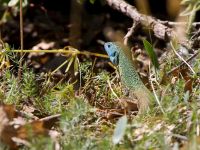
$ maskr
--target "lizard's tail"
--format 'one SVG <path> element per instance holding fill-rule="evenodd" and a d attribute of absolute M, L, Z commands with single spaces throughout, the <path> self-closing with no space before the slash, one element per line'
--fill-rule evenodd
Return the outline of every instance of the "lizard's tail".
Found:
<path fill-rule="evenodd" d="M 143 86 L 139 88 L 134 91 L 134 95 L 137 97 L 138 101 L 139 110 L 139 114 L 145 113 L 145 112 L 149 111 L 150 103 L 152 102 L 153 96 L 151 92 L 144 86 Z"/>

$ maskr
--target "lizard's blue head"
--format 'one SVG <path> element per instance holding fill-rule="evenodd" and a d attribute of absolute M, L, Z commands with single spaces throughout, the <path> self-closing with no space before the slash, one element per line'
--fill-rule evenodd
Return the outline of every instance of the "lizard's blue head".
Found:
<path fill-rule="evenodd" d="M 111 62 L 116 65 L 118 65 L 119 61 L 119 49 L 117 45 L 115 43 L 111 42 L 106 42 L 104 45 L 104 47 L 109 57 Z"/>

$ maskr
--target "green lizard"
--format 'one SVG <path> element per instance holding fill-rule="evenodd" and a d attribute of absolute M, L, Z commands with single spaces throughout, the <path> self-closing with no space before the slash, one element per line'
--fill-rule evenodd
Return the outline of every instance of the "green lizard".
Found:
<path fill-rule="evenodd" d="M 129 91 L 131 97 L 134 96 L 138 99 L 139 113 L 143 113 L 148 110 L 149 110 L 149 106 L 152 99 L 153 99 L 153 95 L 152 94 L 146 87 L 141 80 L 139 76 L 134 67 L 132 59 L 132 54 L 130 50 L 122 44 L 115 42 L 108 42 L 104 44 L 104 47 L 112 63 L 119 66 L 119 70 L 121 78 L 122 83 Z"/>

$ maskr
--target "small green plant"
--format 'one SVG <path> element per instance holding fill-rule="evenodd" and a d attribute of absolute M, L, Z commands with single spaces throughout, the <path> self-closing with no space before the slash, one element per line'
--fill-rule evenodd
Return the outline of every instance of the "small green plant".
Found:
<path fill-rule="evenodd" d="M 189 32 L 191 28 L 192 22 L 194 21 L 197 11 L 200 10 L 200 1 L 198 0 L 182 0 L 181 3 L 182 5 L 186 6 L 185 10 L 183 12 L 182 11 L 180 15 L 183 16 L 188 16 L 189 18 L 188 24 L 187 27 L 187 32 Z"/>
<path fill-rule="evenodd" d="M 152 63 L 157 70 L 159 67 L 158 59 L 156 55 L 152 45 L 145 39 L 144 38 L 143 43 L 144 47 L 151 60 Z"/>

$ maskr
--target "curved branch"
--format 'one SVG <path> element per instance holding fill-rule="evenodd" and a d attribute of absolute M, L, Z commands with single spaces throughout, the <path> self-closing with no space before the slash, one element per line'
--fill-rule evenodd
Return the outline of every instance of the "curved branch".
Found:
<path fill-rule="evenodd" d="M 122 0 L 106 0 L 109 6 L 110 6 L 119 11 L 120 11 L 127 16 L 133 19 L 134 21 L 135 22 L 139 24 L 140 23 L 144 26 L 148 27 L 149 28 L 153 31 L 155 36 L 160 39 L 166 40 L 167 41 L 172 38 L 175 37 L 175 32 L 170 28 L 164 25 L 158 21 L 154 18 L 153 17 L 142 14 L 139 13 L 135 7 Z"/>

